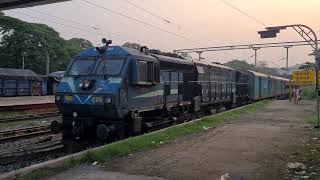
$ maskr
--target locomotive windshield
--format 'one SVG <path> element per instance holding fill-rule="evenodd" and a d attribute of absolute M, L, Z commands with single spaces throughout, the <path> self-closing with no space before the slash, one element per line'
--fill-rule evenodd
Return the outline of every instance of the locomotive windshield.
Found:
<path fill-rule="evenodd" d="M 97 72 L 97 74 L 106 75 L 115 75 L 119 74 L 122 68 L 123 62 L 124 62 L 123 58 L 113 58 L 111 59 L 107 58 L 101 63 L 99 68 Z"/>
<path fill-rule="evenodd" d="M 81 75 L 85 75 L 89 74 L 90 71 L 93 67 L 95 63 L 96 58 L 82 58 L 80 59 L 75 59 L 75 60 L 72 65 L 69 72 L 69 75 L 75 75 L 73 76 Z"/>

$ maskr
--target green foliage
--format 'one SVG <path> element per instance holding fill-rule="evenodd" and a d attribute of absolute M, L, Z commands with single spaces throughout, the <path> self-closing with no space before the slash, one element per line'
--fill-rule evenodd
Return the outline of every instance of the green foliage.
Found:
<path fill-rule="evenodd" d="M 21 68 L 23 56 L 25 59 L 25 68 L 30 69 L 40 74 L 45 74 L 46 58 L 49 54 L 50 62 L 50 72 L 61 70 L 65 70 L 68 64 L 70 59 L 84 49 L 92 46 L 92 43 L 84 39 L 76 38 L 68 40 L 64 40 L 54 29 L 44 24 L 28 23 L 12 17 L 6 16 L 2 13 L 0 17 L 0 67 L 5 68 Z"/>
<path fill-rule="evenodd" d="M 127 43 L 125 43 L 121 46 L 131 48 L 133 49 L 140 50 L 141 45 L 137 43 L 125 42 Z"/>
<path fill-rule="evenodd" d="M 263 73 L 272 75 L 276 76 L 280 76 L 279 75 L 275 68 L 261 67 L 256 67 L 252 64 L 250 64 L 243 60 L 235 60 L 237 59 L 230 61 L 224 64 L 225 65 L 235 69 L 244 70 L 250 70 Z"/>
<path fill-rule="evenodd" d="M 299 69 L 308 70 L 314 70 L 315 66 L 315 64 L 314 63 L 306 62 L 306 63 L 301 65 L 299 68 Z"/>
<path fill-rule="evenodd" d="M 157 49 L 151 49 L 147 52 L 154 54 L 156 54 L 166 56 L 172 57 L 179 58 L 179 55 L 174 53 L 168 52 L 164 52 Z"/>
<path fill-rule="evenodd" d="M 310 125 L 315 126 L 317 123 L 316 113 L 312 113 L 312 114 L 308 116 L 307 120 Z"/>
<path fill-rule="evenodd" d="M 315 87 L 313 86 L 308 86 L 306 87 L 302 87 L 301 98 L 304 100 L 312 100 L 316 99 L 316 94 Z"/>
<path fill-rule="evenodd" d="M 174 53 L 168 52 L 164 52 L 160 50 L 156 49 L 149 49 L 148 52 L 154 54 L 162 55 L 167 56 L 179 58 L 179 55 Z M 140 50 L 140 47 L 142 47 L 140 44 L 136 43 L 127 42 L 125 43 L 121 46 L 130 48 Z"/>

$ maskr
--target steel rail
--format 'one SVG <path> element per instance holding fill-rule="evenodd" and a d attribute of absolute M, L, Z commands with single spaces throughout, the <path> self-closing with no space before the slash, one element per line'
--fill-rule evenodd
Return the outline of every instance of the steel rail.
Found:
<path fill-rule="evenodd" d="M 20 105 L 4 106 L 0 106 L 0 112 L 7 111 L 11 112 L 14 111 L 23 111 L 37 109 L 53 108 L 57 108 L 56 107 L 55 103 L 43 103 L 41 104 L 32 104 Z"/>
<path fill-rule="evenodd" d="M 0 123 L 4 123 L 11 122 L 20 121 L 33 120 L 45 118 L 52 117 L 57 117 L 55 116 L 59 117 L 61 114 L 58 112 L 49 112 L 51 113 L 47 113 L 37 114 L 33 115 L 21 116 L 6 118 L 0 118 Z"/>
<path fill-rule="evenodd" d="M 37 126 L 24 128 L 14 129 L 12 130 L 0 131 L 0 143 L 11 141 L 14 141 L 20 139 L 43 135 L 52 133 L 51 132 L 51 126 L 49 125 L 40 125 L 42 126 Z"/>

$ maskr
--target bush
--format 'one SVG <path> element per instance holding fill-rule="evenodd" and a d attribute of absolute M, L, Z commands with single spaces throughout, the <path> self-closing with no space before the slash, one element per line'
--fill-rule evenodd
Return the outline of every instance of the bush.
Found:
<path fill-rule="evenodd" d="M 307 86 L 309 87 L 304 87 L 303 86 L 301 95 L 302 99 L 307 100 L 312 100 L 316 99 L 316 94 L 314 86 Z"/>

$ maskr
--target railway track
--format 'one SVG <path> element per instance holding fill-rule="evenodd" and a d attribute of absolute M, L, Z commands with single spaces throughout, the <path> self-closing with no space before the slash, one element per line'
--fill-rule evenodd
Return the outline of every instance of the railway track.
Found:
<path fill-rule="evenodd" d="M 45 103 L 41 104 L 29 104 L 23 105 L 7 106 L 0 106 L 0 112 L 4 112 L 5 110 L 5 112 L 20 111 L 24 111 L 39 110 L 44 109 L 44 110 L 49 108 L 52 109 L 50 108 L 55 108 L 55 109 L 57 108 L 55 104 L 56 103 Z"/>
<path fill-rule="evenodd" d="M 3 165 L 15 163 L 16 161 L 20 161 L 32 159 L 37 157 L 38 155 L 47 153 L 47 154 L 53 151 L 60 151 L 63 149 L 63 145 L 60 140 L 56 140 L 56 141 L 45 142 L 41 143 L 37 143 L 33 144 L 30 146 L 22 148 L 8 149 L 9 150 L 0 151 L 0 165 Z"/>
<path fill-rule="evenodd" d="M 60 113 L 56 111 L 57 112 L 44 113 L 36 114 L 32 115 L 22 116 L 6 118 L 0 118 L 0 123 L 4 123 L 11 122 L 20 121 L 33 120 L 45 118 L 52 117 L 59 117 L 60 115 Z"/>
<path fill-rule="evenodd" d="M 38 126 L 23 128 L 15 129 L 3 131 L 0 131 L 0 143 L 11 141 L 14 141 L 20 139 L 43 135 L 52 133 L 51 132 L 50 125 L 40 125 L 42 126 Z"/>

